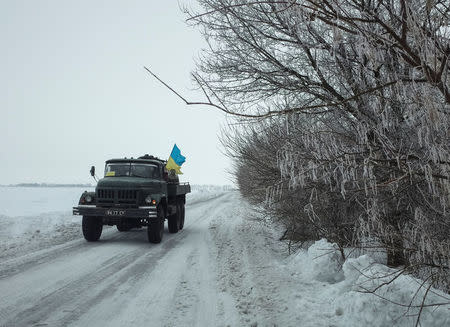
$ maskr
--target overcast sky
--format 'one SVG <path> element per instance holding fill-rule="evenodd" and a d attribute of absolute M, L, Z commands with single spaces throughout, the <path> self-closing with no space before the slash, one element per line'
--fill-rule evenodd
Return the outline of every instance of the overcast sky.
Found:
<path fill-rule="evenodd" d="M 95 165 L 99 174 L 103 174 L 105 159 L 120 157 L 136 157 L 149 152 L 166 160 L 175 142 L 187 158 L 182 168 L 182 179 L 197 184 L 230 184 L 230 178 L 226 171 L 231 164 L 223 154 L 218 139 L 219 130 L 226 118 L 220 113 L 207 108 L 186 106 L 145 72 L 143 65 L 150 66 L 154 71 L 188 97 L 197 98 L 202 95 L 193 90 L 190 74 L 204 41 L 198 31 L 187 26 L 177 1 L 105 1 L 82 0 L 72 1 L 51 0 L 44 1 L 0 0 L 0 39 L 1 43 L 0 62 L 1 71 L 0 78 L 0 184 L 29 182 L 66 183 L 93 183 L 89 173 L 90 166 Z M 185 0 L 182 4 L 194 2 Z"/>

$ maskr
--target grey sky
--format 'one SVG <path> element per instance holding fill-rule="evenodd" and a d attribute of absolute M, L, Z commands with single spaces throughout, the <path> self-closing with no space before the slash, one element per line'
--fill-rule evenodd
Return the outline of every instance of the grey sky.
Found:
<path fill-rule="evenodd" d="M 206 108 L 186 106 L 145 72 L 142 66 L 147 65 L 187 96 L 198 98 L 200 94 L 191 90 L 190 72 L 194 67 L 194 60 L 204 43 L 199 32 L 187 26 L 177 1 L 98 1 L 86 0 L 68 1 L 54 0 L 40 1 L 0 0 L 0 38 L 1 42 L 0 65 L 1 69 L 0 82 L 0 184 L 27 182 L 69 183 L 92 182 L 89 172 L 90 165 L 95 165 L 103 173 L 104 160 L 113 157 L 136 157 L 145 153 L 154 154 L 166 159 L 176 142 L 187 160 L 182 169 L 184 173 L 182 179 L 201 184 L 230 184 L 226 171 L 230 163 L 221 153 L 217 135 L 224 118 L 222 114 Z M 193 1 L 180 1 L 187 4 Z"/>

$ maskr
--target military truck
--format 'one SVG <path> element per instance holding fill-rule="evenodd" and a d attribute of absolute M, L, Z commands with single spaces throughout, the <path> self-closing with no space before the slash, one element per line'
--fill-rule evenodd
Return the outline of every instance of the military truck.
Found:
<path fill-rule="evenodd" d="M 84 192 L 80 197 L 78 206 L 73 207 L 73 215 L 82 215 L 82 231 L 85 239 L 90 242 L 97 241 L 100 237 L 104 225 L 116 226 L 119 232 L 123 232 L 136 228 L 147 227 L 148 241 L 152 243 L 160 243 L 163 237 L 164 223 L 167 218 L 169 233 L 175 233 L 184 228 L 186 195 L 191 191 L 189 183 L 180 183 L 176 174 L 167 171 L 165 161 L 151 155 L 145 155 L 136 159 L 130 158 L 106 160 L 104 177 L 97 182 L 95 192 Z M 95 179 L 95 166 L 91 167 L 91 174 Z"/>

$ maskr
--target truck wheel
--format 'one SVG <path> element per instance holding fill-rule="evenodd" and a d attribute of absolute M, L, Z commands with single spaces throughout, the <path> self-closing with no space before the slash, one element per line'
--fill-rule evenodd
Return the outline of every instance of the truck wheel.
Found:
<path fill-rule="evenodd" d="M 149 221 L 147 229 L 148 239 L 149 243 L 160 243 L 163 237 L 164 227 L 164 217 L 163 210 L 161 206 L 158 206 L 157 211 L 157 218 L 155 218 Z"/>
<path fill-rule="evenodd" d="M 96 241 L 100 238 L 102 231 L 103 224 L 102 223 L 102 218 L 100 217 L 88 216 L 83 216 L 82 221 L 82 229 L 83 235 L 86 240 L 90 242 Z"/>
<path fill-rule="evenodd" d="M 179 230 L 182 230 L 184 226 L 185 218 L 185 205 L 182 201 L 180 204 L 180 217 Z"/>
<path fill-rule="evenodd" d="M 172 233 L 177 233 L 179 228 L 179 215 L 180 217 L 179 211 L 179 207 L 177 204 L 176 208 L 177 212 L 176 213 L 169 216 L 168 220 L 168 224 L 169 232 Z"/>

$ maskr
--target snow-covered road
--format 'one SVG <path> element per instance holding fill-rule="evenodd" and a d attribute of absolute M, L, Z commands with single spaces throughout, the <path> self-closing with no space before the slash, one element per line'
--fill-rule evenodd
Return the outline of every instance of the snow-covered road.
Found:
<path fill-rule="evenodd" d="M 188 324 L 189 320 L 198 325 L 215 325 L 216 314 L 214 307 L 215 286 L 210 267 L 210 242 L 208 228 L 211 219 L 220 215 L 228 207 L 231 194 L 227 194 L 211 201 L 198 203 L 187 208 L 185 230 L 176 234 L 165 233 L 163 242 L 156 246 L 148 243 L 144 229 L 121 233 L 113 229 L 106 230 L 99 243 L 88 243 L 83 240 L 77 240 L 27 256 L 13 259 L 2 263 L 0 274 L 0 288 L 2 292 L 0 299 L 0 325 L 13 326 L 60 326 L 73 324 L 80 326 L 98 325 L 111 326 L 145 326 L 178 325 L 182 322 Z"/>
<path fill-rule="evenodd" d="M 0 326 L 179 326 L 232 326 L 256 324 L 256 312 L 252 311 L 252 292 L 256 294 L 266 286 L 250 281 L 252 277 L 246 270 L 248 257 L 243 253 L 252 241 L 252 237 L 243 245 L 244 237 L 252 232 L 236 228 L 242 218 L 237 194 L 229 192 L 213 199 L 186 206 L 186 229 L 176 234 L 165 233 L 163 241 L 160 245 L 148 244 L 145 229 L 122 233 L 107 228 L 98 243 L 88 243 L 80 238 L 30 254 L 2 262 L 0 270 Z M 269 320 L 274 310 L 286 311 L 282 303 L 279 309 L 264 289 L 264 295 L 258 299 L 267 310 Z"/>
<path fill-rule="evenodd" d="M 364 276 L 352 269 L 353 265 L 362 271 L 370 260 L 364 256 L 343 266 L 333 263 L 336 257 L 330 244 L 323 240 L 318 242 L 307 251 L 288 256 L 286 248 L 278 239 L 281 233 L 259 216 L 256 220 L 248 204 L 241 200 L 237 192 L 219 192 L 192 198 L 187 204 L 185 229 L 176 234 L 165 233 L 162 243 L 157 245 L 148 243 L 145 229 L 120 233 L 114 228 L 105 228 L 99 242 L 91 243 L 84 241 L 78 228 L 74 230 L 73 222 L 67 225 L 72 232 L 52 238 L 44 235 L 41 242 L 24 234 L 15 241 L 3 240 L 4 248 L 0 253 L 0 326 L 258 326 L 393 326 L 411 326 L 415 317 L 403 319 L 405 309 L 390 305 L 374 296 L 352 291 Z M 424 326 L 445 326 L 450 322 L 450 315 L 445 307 L 440 310 L 424 310 Z M 407 287 L 413 279 L 406 277 L 398 282 L 386 296 L 393 294 L 398 298 L 416 289 Z M 13 218 L 5 216 L 3 220 L 11 222 Z M 56 234 L 60 226 L 50 231 Z M 41 249 L 31 250 L 34 244 Z"/>

